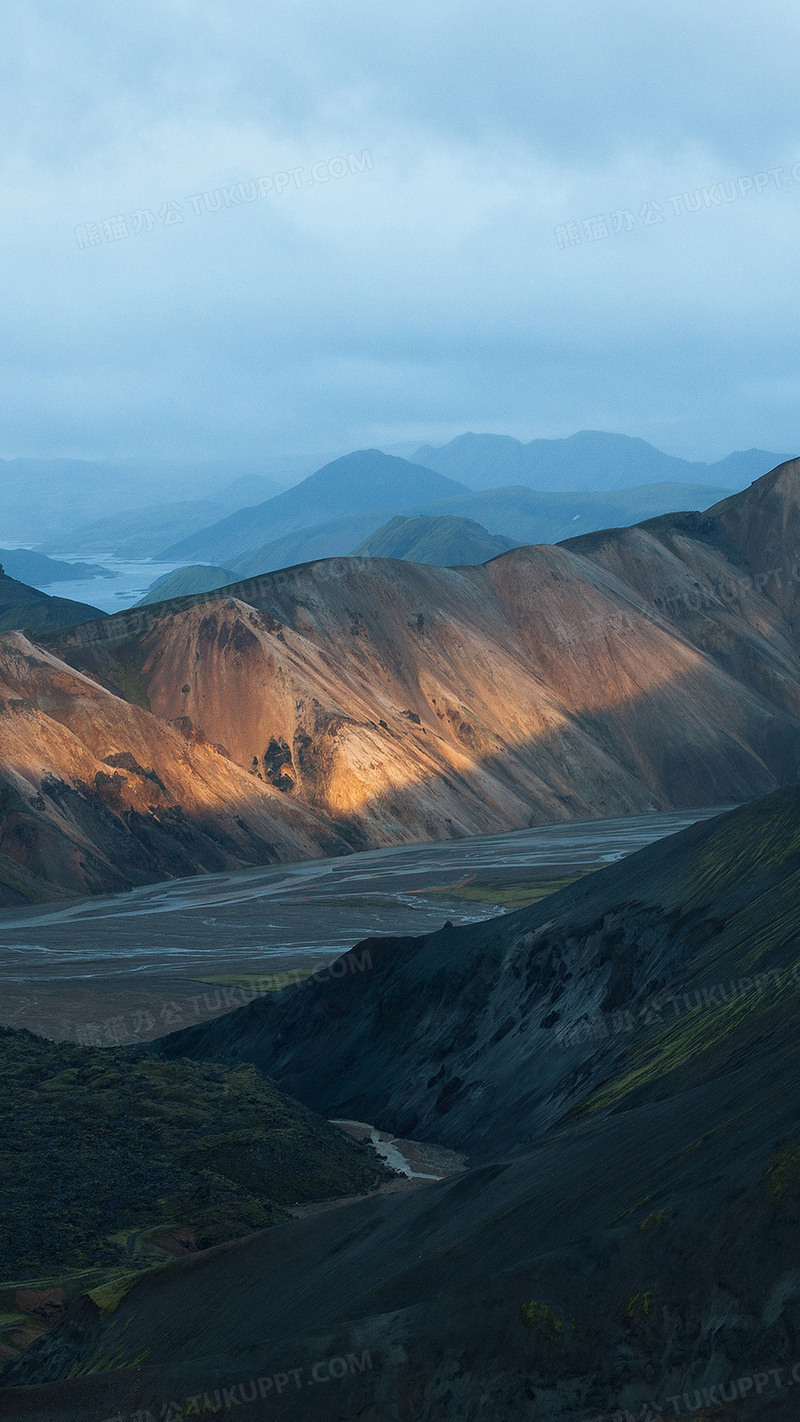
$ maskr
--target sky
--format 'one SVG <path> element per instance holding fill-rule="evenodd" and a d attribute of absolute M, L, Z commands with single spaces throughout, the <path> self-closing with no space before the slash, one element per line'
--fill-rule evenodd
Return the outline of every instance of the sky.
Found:
<path fill-rule="evenodd" d="M 6 0 L 0 32 L 0 184 L 0 457 L 264 461 L 265 469 L 320 462 L 355 448 L 445 441 L 468 429 L 550 439 L 589 427 L 641 436 L 673 454 L 712 461 L 739 447 L 800 452 L 800 123 L 796 101 L 800 10 L 790 3 L 592 1 L 374 0 L 142 1 L 129 9 L 94 0 Z"/>

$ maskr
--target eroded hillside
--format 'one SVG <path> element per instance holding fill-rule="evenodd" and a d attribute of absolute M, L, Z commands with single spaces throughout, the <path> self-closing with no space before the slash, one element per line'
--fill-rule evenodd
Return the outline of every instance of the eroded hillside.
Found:
<path fill-rule="evenodd" d="M 107 617 L 52 636 L 46 652 L 12 637 L 0 641 L 0 673 L 10 686 L 0 729 L 0 765 L 21 820 L 4 827 L 4 850 L 23 873 L 37 872 L 36 836 L 58 834 L 62 849 L 49 878 L 63 888 L 94 888 L 278 857 L 503 830 L 552 820 L 745 800 L 797 780 L 800 763 L 800 671 L 794 569 L 800 546 L 800 462 L 794 460 L 705 514 L 680 514 L 558 545 L 516 549 L 480 567 L 445 569 L 382 559 L 337 559 L 269 574 L 223 590 Z M 147 853 L 133 875 L 121 847 L 134 839 Z M 159 802 L 149 770 L 164 784 L 166 800 Z M 94 871 L 97 852 L 110 869 Z"/>

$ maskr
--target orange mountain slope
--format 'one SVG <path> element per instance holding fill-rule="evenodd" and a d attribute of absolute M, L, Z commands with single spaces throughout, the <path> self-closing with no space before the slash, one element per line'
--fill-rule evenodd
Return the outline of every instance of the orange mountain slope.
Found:
<path fill-rule="evenodd" d="M 800 461 L 792 461 L 703 514 L 677 514 L 551 546 L 518 548 L 481 567 L 446 569 L 381 559 L 335 559 L 273 573 L 222 590 L 118 614 L 52 634 L 47 648 L 30 646 L 18 633 L 0 639 L 0 773 L 8 787 L 0 850 L 18 875 L 8 894 L 29 892 L 27 874 L 63 891 L 86 891 L 219 867 L 421 839 L 497 831 L 550 820 L 743 800 L 797 779 L 800 766 L 800 666 L 794 563 L 800 553 Z"/>

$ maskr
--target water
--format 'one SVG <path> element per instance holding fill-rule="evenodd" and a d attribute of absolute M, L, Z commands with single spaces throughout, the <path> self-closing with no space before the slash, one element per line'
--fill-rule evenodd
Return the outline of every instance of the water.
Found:
<path fill-rule="evenodd" d="M 570 823 L 452 841 L 407 845 L 337 857 L 190 878 L 142 887 L 125 893 L 0 912 L 0 1023 L 99 1046 L 144 1041 L 242 1005 L 247 992 L 233 986 L 208 989 L 211 982 L 320 966 L 372 935 L 419 935 L 441 928 L 446 919 L 458 924 L 480 921 L 503 911 L 500 905 L 458 898 L 463 880 L 492 884 L 566 878 L 599 868 L 719 810 L 709 809 Z"/>
<path fill-rule="evenodd" d="M 154 581 L 184 564 L 180 562 L 151 562 L 145 559 L 129 560 L 118 558 L 112 554 L 104 554 L 76 560 L 72 552 L 49 555 L 63 561 L 84 561 L 102 566 L 115 574 L 114 579 L 101 577 L 36 585 L 49 595 L 86 603 L 110 614 L 136 605 Z"/>

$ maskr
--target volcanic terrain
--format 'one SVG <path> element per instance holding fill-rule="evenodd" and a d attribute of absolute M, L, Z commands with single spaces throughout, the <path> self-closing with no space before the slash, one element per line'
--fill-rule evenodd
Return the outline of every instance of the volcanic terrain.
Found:
<path fill-rule="evenodd" d="M 96 619 L 33 643 L 17 632 L 0 639 L 0 766 L 6 806 L 0 836 L 4 902 L 121 887 L 149 879 L 349 849 L 504 830 L 553 820 L 742 801 L 797 780 L 800 767 L 800 645 L 797 612 L 800 535 L 800 462 L 794 459 L 704 513 L 676 514 L 556 545 L 518 548 L 478 567 L 439 568 L 386 559 L 345 558 L 291 568 L 219 590 Z"/>

